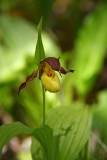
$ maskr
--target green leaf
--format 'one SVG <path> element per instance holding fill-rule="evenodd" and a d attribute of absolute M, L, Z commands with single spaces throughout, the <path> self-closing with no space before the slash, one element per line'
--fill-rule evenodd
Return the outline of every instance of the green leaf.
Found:
<path fill-rule="evenodd" d="M 18 152 L 16 156 L 17 159 L 20 160 L 32 160 L 31 154 L 30 151 L 25 151 L 27 150 L 19 152 Z"/>
<path fill-rule="evenodd" d="M 79 156 L 75 159 L 77 160 L 90 160 L 89 149 L 89 139 L 86 144 L 85 144 L 83 148 L 78 155 Z"/>
<path fill-rule="evenodd" d="M 31 151 L 32 159 L 34 160 L 46 160 L 46 154 L 44 152 L 43 148 L 40 143 L 41 142 L 37 141 L 33 136 L 32 140 Z M 44 156 L 44 159 L 43 158 Z"/>
<path fill-rule="evenodd" d="M 45 54 L 43 45 L 41 36 L 42 26 L 42 17 L 38 25 L 38 37 L 36 46 L 35 55 L 35 60 L 37 65 L 39 66 L 40 65 L 40 61 L 45 58 Z"/>
<path fill-rule="evenodd" d="M 51 128 L 48 126 L 46 125 L 41 128 L 39 128 L 35 129 L 33 133 L 32 134 L 35 139 L 39 141 L 43 148 L 45 152 L 44 158 L 47 158 L 45 159 L 50 160 L 51 156 L 52 147 L 53 139 L 53 132 Z M 35 159 L 34 156 L 36 155 L 33 156 L 33 154 L 32 155 L 33 157 L 35 160 L 37 159 L 37 153 Z M 32 152 L 34 151 L 33 150 L 36 151 L 33 149 L 33 145 L 32 147 Z"/>
<path fill-rule="evenodd" d="M 33 131 L 33 129 L 28 127 L 28 126 L 25 125 L 19 122 L 14 122 L 14 123 L 2 125 L 0 128 L 0 154 L 1 156 L 1 152 L 4 145 L 12 138 L 17 135 L 22 134 L 26 134 L 24 133 L 29 134 L 31 134 Z"/>
<path fill-rule="evenodd" d="M 26 151 L 21 151 L 17 153 L 16 158 L 19 160 L 32 160 L 31 154 L 30 151 L 28 151 L 24 150 Z"/>
<path fill-rule="evenodd" d="M 95 113 L 94 111 L 93 122 L 93 128 L 98 128 L 98 130 L 100 130 L 102 136 L 106 138 L 107 136 L 107 127 L 105 127 L 107 123 L 107 89 L 100 91 L 97 96 L 97 104 L 94 104 L 94 109 Z"/>
<path fill-rule="evenodd" d="M 37 32 L 35 28 L 32 24 L 25 20 L 21 18 L 13 16 L 5 15 L 7 14 L 3 14 L 1 15 L 0 13 L 0 26 L 2 34 L 2 37 L 4 41 L 4 44 L 6 44 L 6 50 L 7 48 L 8 47 L 15 50 L 19 51 L 19 53 L 20 54 L 23 54 L 21 53 L 20 52 L 20 51 L 24 53 L 25 55 L 27 51 L 27 55 L 33 53 L 34 55 L 33 51 L 34 52 L 35 43 Z"/>
<path fill-rule="evenodd" d="M 53 109 L 47 114 L 46 120 L 46 124 L 53 128 L 53 139 L 52 152 L 50 160 L 74 160 L 78 155 L 87 141 L 89 136 L 90 131 L 91 119 L 91 115 L 90 111 L 88 107 L 81 108 L 77 108 L 77 106 L 74 107 L 76 108 L 66 107 L 61 107 Z M 35 142 L 33 142 L 33 148 L 35 148 L 35 152 L 33 152 L 33 157 L 35 157 L 37 152 L 39 151 L 38 160 L 40 157 L 40 160 L 44 160 L 43 147 L 41 148 L 39 144 Z M 35 158 L 34 160 L 36 160 Z"/>
<path fill-rule="evenodd" d="M 93 13 L 86 17 L 86 19 L 82 28 L 80 29 L 77 40 L 76 39 L 75 50 L 75 56 L 76 54 L 74 61 L 74 69 L 76 70 L 75 75 L 75 79 L 74 84 L 76 88 L 79 95 L 85 95 L 90 91 L 98 76 L 102 68 L 106 54 L 107 44 L 107 4 L 103 4 L 105 5 L 100 5 L 100 7 Z"/>

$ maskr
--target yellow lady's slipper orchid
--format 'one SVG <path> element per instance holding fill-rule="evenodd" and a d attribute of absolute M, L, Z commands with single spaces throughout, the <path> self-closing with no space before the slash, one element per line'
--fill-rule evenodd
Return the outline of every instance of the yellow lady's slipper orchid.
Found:
<path fill-rule="evenodd" d="M 46 61 L 45 64 L 44 72 L 41 77 L 41 81 L 45 89 L 49 91 L 50 92 L 54 92 L 52 93 L 57 92 L 60 90 L 61 86 L 59 78 L 57 74 L 56 73 Z"/>
<path fill-rule="evenodd" d="M 19 88 L 18 95 L 20 92 L 20 90 L 26 87 L 26 83 L 33 80 L 35 78 L 36 78 L 38 70 L 39 72 L 39 78 L 41 81 L 45 89 L 49 91 L 50 92 L 58 92 L 60 90 L 61 86 L 59 78 L 55 71 L 57 71 L 61 74 L 60 75 L 62 74 L 60 73 L 65 74 L 69 72 L 74 72 L 74 70 L 70 70 L 66 71 L 63 67 L 60 66 L 59 57 L 58 59 L 53 57 L 50 57 L 46 58 L 41 61 L 40 60 L 40 65 L 37 70 L 33 71 L 33 73 L 25 79 L 27 80 L 21 84 Z"/>

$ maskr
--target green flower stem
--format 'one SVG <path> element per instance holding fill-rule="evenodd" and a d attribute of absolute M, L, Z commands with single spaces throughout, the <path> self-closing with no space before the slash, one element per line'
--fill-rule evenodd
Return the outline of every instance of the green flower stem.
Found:
<path fill-rule="evenodd" d="M 45 90 L 42 84 L 43 96 L 43 125 L 45 125 Z"/>

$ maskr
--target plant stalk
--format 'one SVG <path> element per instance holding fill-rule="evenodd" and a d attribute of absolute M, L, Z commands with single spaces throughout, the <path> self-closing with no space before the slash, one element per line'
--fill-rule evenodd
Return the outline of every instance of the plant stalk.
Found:
<path fill-rule="evenodd" d="M 45 90 L 42 84 L 43 97 L 43 127 L 45 124 Z"/>

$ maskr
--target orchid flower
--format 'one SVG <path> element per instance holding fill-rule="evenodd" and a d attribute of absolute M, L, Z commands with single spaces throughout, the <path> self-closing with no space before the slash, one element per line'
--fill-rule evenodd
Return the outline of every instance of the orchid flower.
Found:
<path fill-rule="evenodd" d="M 59 60 L 59 58 L 49 57 L 47 58 L 46 58 L 41 61 L 40 60 L 40 64 L 37 70 L 34 70 L 32 74 L 27 77 L 25 82 L 22 83 L 19 88 L 18 94 L 18 96 L 21 90 L 22 89 L 26 87 L 26 83 L 33 80 L 33 79 L 37 77 L 37 73 L 39 72 L 39 79 L 41 80 L 42 84 L 45 89 L 46 90 L 53 93 L 56 92 L 58 92 L 60 90 L 61 86 L 59 78 L 56 72 L 55 71 L 59 72 L 60 76 L 62 74 L 70 73 L 68 72 L 73 72 L 75 71 L 71 69 L 66 71 L 63 67 L 61 67 Z"/>

